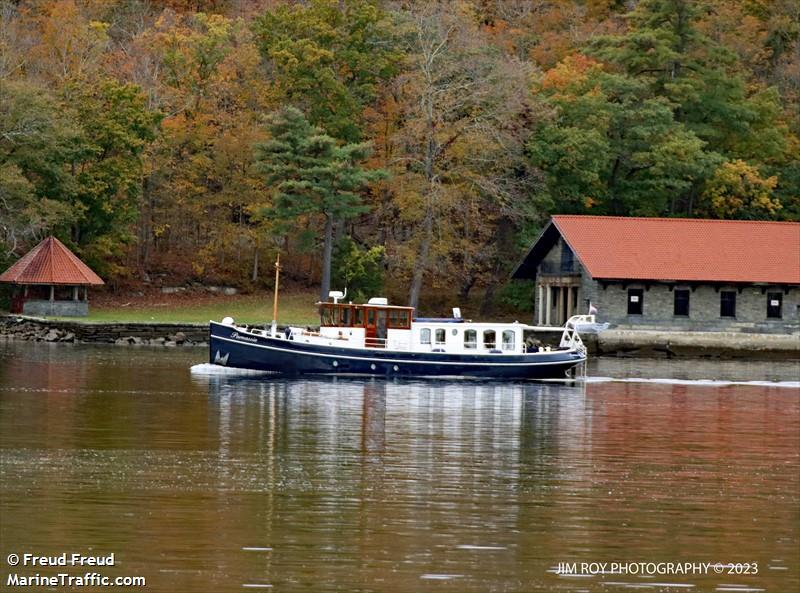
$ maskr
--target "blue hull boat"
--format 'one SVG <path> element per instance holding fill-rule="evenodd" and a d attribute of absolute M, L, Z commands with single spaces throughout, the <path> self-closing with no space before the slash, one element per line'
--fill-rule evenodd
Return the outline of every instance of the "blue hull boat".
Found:
<path fill-rule="evenodd" d="M 489 352 L 447 352 L 444 348 L 433 351 L 397 350 L 384 347 L 355 347 L 348 345 L 337 345 L 337 339 L 316 335 L 310 340 L 303 333 L 295 332 L 280 333 L 210 322 L 210 363 L 230 367 L 292 375 L 315 374 L 366 375 L 390 377 L 464 377 L 518 379 L 565 378 L 570 370 L 586 360 L 584 347 L 562 347 L 532 352 L 505 352 L 496 348 Z"/>

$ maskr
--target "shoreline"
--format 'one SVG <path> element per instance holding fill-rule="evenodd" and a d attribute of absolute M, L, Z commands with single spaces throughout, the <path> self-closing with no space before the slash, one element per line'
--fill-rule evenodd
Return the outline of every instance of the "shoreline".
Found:
<path fill-rule="evenodd" d="M 651 330 L 609 329 L 600 334 L 582 336 L 590 356 L 603 357 L 672 359 L 684 358 L 800 361 L 800 334 L 766 334 L 723 332 L 664 332 Z M 17 315 L 0 315 L 0 340 L 72 343 L 93 343 L 117 345 L 138 345 L 204 347 L 208 345 L 208 323 L 122 322 L 91 322 L 58 320 Z M 562 329 L 554 328 L 553 337 L 560 336 Z"/>
<path fill-rule="evenodd" d="M 7 314 L 0 316 L 0 340 L 27 341 L 55 343 L 94 343 L 116 345 L 137 345 L 207 347 L 209 331 L 207 323 L 122 322 L 108 322 L 92 323 L 77 321 L 69 321 Z"/>

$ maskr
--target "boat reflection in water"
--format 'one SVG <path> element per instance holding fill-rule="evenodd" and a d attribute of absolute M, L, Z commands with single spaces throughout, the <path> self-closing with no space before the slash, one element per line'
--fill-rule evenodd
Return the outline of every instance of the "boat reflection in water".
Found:
<path fill-rule="evenodd" d="M 796 434 L 800 428 L 798 400 L 789 389 L 759 385 L 695 386 L 691 382 L 558 384 L 320 379 L 312 381 L 210 377 L 210 404 L 237 409 L 239 414 L 221 413 L 220 434 L 250 441 L 256 426 L 273 474 L 261 474 L 258 488 L 269 494 L 270 544 L 282 547 L 303 542 L 325 561 L 331 582 L 353 586 L 352 569 L 371 582 L 458 581 L 459 590 L 480 591 L 495 586 L 513 590 L 522 581 L 528 590 L 574 590 L 575 581 L 554 572 L 561 561 L 716 562 L 716 558 L 760 563 L 761 576 L 718 577 L 713 574 L 654 578 L 597 576 L 580 581 L 582 591 L 624 590 L 654 583 L 710 589 L 727 584 L 778 591 L 798 581 L 791 549 L 797 545 L 796 514 L 799 486 Z M 303 573 L 300 553 L 285 551 L 272 557 L 271 582 L 285 572 Z M 307 537 L 300 535 L 310 512 L 315 525 Z"/>

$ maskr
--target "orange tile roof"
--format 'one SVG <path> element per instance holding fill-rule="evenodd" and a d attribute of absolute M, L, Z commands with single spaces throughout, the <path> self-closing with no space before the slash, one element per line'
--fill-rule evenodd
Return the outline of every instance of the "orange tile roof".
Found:
<path fill-rule="evenodd" d="M 557 215 L 551 220 L 590 275 L 596 279 L 621 279 L 800 284 L 800 223 L 755 221 Z"/>
<path fill-rule="evenodd" d="M 0 282 L 19 284 L 76 285 L 103 285 L 104 281 L 87 266 L 62 243 L 54 237 L 50 236 L 42 241 L 30 251 L 16 262 L 0 276 Z"/>

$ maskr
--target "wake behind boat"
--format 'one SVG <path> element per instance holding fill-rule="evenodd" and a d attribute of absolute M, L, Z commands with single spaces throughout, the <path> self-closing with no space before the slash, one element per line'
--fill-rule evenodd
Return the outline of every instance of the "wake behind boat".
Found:
<path fill-rule="evenodd" d="M 238 325 L 230 318 L 210 324 L 210 363 L 224 366 L 294 375 L 307 374 L 338 374 L 417 377 L 480 377 L 521 379 L 534 378 L 564 378 L 568 372 L 586 360 L 586 349 L 575 327 L 596 323 L 593 315 L 578 315 L 570 318 L 563 329 L 559 345 L 554 347 L 535 345 L 534 332 L 554 330 L 518 323 L 472 322 L 462 319 L 455 309 L 453 318 L 413 318 L 414 308 L 389 305 L 386 298 L 373 298 L 364 304 L 341 303 L 342 292 L 330 292 L 332 302 L 319 302 L 320 326 L 318 332 L 300 327 L 288 327 L 279 332 L 275 320 L 268 329 Z"/>

